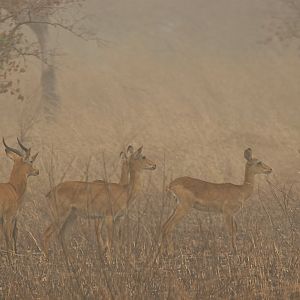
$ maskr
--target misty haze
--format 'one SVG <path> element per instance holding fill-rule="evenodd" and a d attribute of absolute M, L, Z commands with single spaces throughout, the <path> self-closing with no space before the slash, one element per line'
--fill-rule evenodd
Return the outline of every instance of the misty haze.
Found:
<path fill-rule="evenodd" d="M 299 203 L 300 187 L 300 2 L 296 0 L 239 1 L 235 0 L 146 0 L 86 0 L 77 5 L 72 1 L 55 1 L 54 11 L 41 13 L 50 2 L 43 0 L 44 6 L 33 12 L 29 24 L 19 26 L 22 37 L 19 47 L 26 38 L 33 52 L 29 55 L 12 52 L 4 62 L 0 61 L 0 85 L 1 137 L 6 138 L 0 154 L 1 182 L 8 182 L 17 153 L 12 148 L 24 152 L 23 160 L 29 159 L 29 154 L 22 147 L 32 146 L 32 155 L 39 152 L 28 180 L 25 194 L 15 210 L 12 218 L 17 221 L 16 255 L 8 246 L 4 224 L 1 252 L 0 298 L 11 299 L 300 299 L 299 257 L 300 207 Z M 33 6 L 40 1 L 0 1 L 1 19 L 11 12 L 13 25 L 26 21 L 27 2 Z M 3 22 L 0 26 L 0 53 L 3 58 L 7 52 L 4 36 L 9 36 L 9 25 Z M 0 185 L 0 220 L 7 219 L 5 190 Z M 6 85 L 4 74 L 12 61 L 25 71 L 8 72 L 13 84 Z M 59 233 L 73 213 L 74 219 L 62 240 Z M 218 187 L 209 183 L 229 183 L 239 185 L 236 192 L 225 186 Z M 113 232 L 110 236 L 108 204 L 111 203 Z M 139 189 L 132 184 L 135 173 L 141 173 Z M 88 208 L 100 192 L 104 195 L 97 205 Z M 124 166 L 128 166 L 128 177 L 119 178 Z M 48 233 L 50 241 L 46 251 L 42 243 Z M 202 181 L 197 183 L 183 179 L 175 181 L 184 176 Z M 253 184 L 249 198 L 243 188 Z M 247 181 L 247 171 L 255 177 L 255 181 Z M 119 194 L 127 191 L 122 206 Z M 67 181 L 72 183 L 64 189 L 59 185 Z M 67 221 L 56 220 L 54 211 Z M 136 196 L 129 207 L 131 193 Z M 68 188 L 74 191 L 67 199 Z M 115 224 L 120 215 L 120 226 Z"/>

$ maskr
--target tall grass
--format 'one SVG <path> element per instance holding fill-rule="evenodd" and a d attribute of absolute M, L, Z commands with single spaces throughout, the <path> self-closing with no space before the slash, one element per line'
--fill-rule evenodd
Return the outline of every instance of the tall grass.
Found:
<path fill-rule="evenodd" d="M 114 234 L 112 259 L 108 259 L 102 244 L 95 232 L 97 227 L 96 221 L 79 219 L 68 234 L 67 242 L 63 244 L 60 240 L 52 242 L 48 260 L 39 249 L 43 231 L 49 222 L 48 205 L 44 197 L 45 188 L 62 181 L 71 164 L 66 162 L 67 167 L 57 166 L 50 159 L 46 167 L 48 176 L 40 176 L 39 181 L 33 180 L 24 200 L 24 206 L 19 215 L 19 225 L 18 254 L 8 258 L 4 247 L 0 254 L 0 299 L 7 299 L 300 299 L 300 241 L 299 237 L 300 225 L 299 195 L 295 188 L 269 182 L 257 189 L 257 193 L 246 204 L 242 211 L 236 217 L 238 225 L 237 253 L 232 252 L 229 239 L 220 215 L 194 211 L 177 226 L 173 235 L 175 250 L 174 255 L 168 255 L 163 251 L 158 252 L 160 243 L 159 232 L 161 225 L 175 205 L 174 201 L 165 194 L 165 174 L 160 175 L 159 184 L 151 180 L 145 185 L 144 192 L 130 210 L 122 222 L 120 235 Z M 82 179 L 91 179 L 96 174 L 89 174 L 89 162 Z"/>

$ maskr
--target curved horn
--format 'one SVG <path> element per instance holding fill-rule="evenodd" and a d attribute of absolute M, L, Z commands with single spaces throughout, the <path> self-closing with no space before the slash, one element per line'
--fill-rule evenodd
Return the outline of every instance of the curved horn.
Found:
<path fill-rule="evenodd" d="M 20 141 L 18 137 L 17 136 L 17 140 L 19 145 L 24 152 L 25 150 L 26 156 L 26 158 L 29 158 L 31 150 L 31 148 L 26 148 Z"/>
<path fill-rule="evenodd" d="M 22 150 L 24 150 L 26 152 L 30 151 L 30 147 L 29 149 L 24 146 L 20 141 L 18 137 L 17 138 L 18 143 Z"/>
<path fill-rule="evenodd" d="M 20 156 L 21 157 L 23 156 L 21 152 L 19 150 L 9 147 L 6 143 L 4 138 L 4 136 L 2 140 L 4 145 L 6 149 L 7 150 L 16 154 Z"/>

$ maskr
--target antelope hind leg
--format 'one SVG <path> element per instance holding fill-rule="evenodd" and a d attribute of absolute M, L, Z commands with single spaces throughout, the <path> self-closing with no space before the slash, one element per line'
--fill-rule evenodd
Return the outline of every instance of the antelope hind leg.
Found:
<path fill-rule="evenodd" d="M 172 231 L 173 231 L 175 226 L 186 216 L 191 208 L 191 206 L 187 204 L 185 205 L 179 203 L 173 212 L 167 220 L 162 227 L 162 238 L 163 240 L 164 238 L 167 245 L 167 252 L 169 253 L 173 253 L 174 249 L 173 242 L 170 236 Z"/>

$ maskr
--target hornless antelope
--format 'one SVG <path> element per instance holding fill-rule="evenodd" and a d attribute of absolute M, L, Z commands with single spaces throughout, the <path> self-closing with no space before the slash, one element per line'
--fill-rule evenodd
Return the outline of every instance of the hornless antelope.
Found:
<path fill-rule="evenodd" d="M 171 232 L 174 228 L 189 212 L 193 208 L 203 211 L 219 212 L 223 214 L 225 223 L 231 234 L 232 246 L 236 250 L 235 240 L 237 225 L 234 219 L 234 215 L 242 208 L 244 201 L 252 195 L 254 188 L 254 178 L 256 174 L 268 174 L 272 172 L 272 169 L 261 161 L 255 158 L 252 158 L 252 150 L 249 148 L 244 151 L 244 156 L 247 161 L 245 168 L 245 174 L 244 183 L 240 185 L 237 185 L 229 183 L 221 183 L 221 184 L 206 182 L 199 179 L 188 177 L 180 177 L 171 182 L 168 188 L 171 193 L 175 196 L 178 202 L 176 208 L 164 224 L 162 228 L 162 237 L 166 239 L 167 244 L 167 248 L 170 248 L 170 242 L 168 239 Z M 173 251 L 173 244 L 171 248 Z"/>
<path fill-rule="evenodd" d="M 127 149 L 127 155 L 123 150 L 120 154 L 120 157 L 122 161 L 121 174 L 119 182 L 120 185 L 127 185 L 129 182 L 129 161 L 130 157 L 133 153 L 133 148 L 130 144 Z M 96 232 L 97 236 L 100 238 L 101 242 L 102 240 L 100 233 L 103 225 L 103 220 L 97 220 L 101 222 L 96 222 L 99 224 L 96 224 Z M 104 180 L 95 180 L 94 183 L 100 183 L 102 184 L 107 182 Z M 116 223 L 115 221 L 115 226 L 116 228 L 119 224 L 120 219 L 119 217 Z M 117 230 L 119 237 L 120 235 L 120 228 L 118 228 Z M 99 229 L 100 227 L 100 231 Z"/>
<path fill-rule="evenodd" d="M 16 237 L 17 233 L 16 220 L 17 213 L 22 203 L 22 197 L 26 189 L 27 179 L 28 176 L 36 176 L 39 174 L 39 170 L 34 168 L 33 164 L 38 154 L 37 153 L 31 157 L 30 153 L 32 148 L 27 148 L 17 139 L 20 146 L 24 153 L 23 155 L 19 150 L 7 146 L 3 137 L 3 143 L 5 147 L 5 151 L 7 156 L 14 161 L 14 163 L 10 178 L 8 183 L 0 183 L 0 217 L 1 235 L 3 234 L 5 238 L 7 249 L 16 252 Z"/>
<path fill-rule="evenodd" d="M 120 185 L 125 185 L 129 183 L 129 161 L 130 157 L 133 153 L 133 148 L 130 144 L 127 149 L 127 155 L 123 150 L 120 154 L 120 157 L 122 161 L 121 174 L 119 182 Z M 96 180 L 93 182 L 104 183 L 105 183 L 105 180 Z"/>
<path fill-rule="evenodd" d="M 102 219 L 106 226 L 107 230 L 107 239 L 106 244 L 108 251 L 110 251 L 112 242 L 114 221 L 119 218 L 137 197 L 141 189 L 141 174 L 143 170 L 153 170 L 157 167 L 154 163 L 142 155 L 142 147 L 141 147 L 131 155 L 129 159 L 129 183 L 124 185 L 116 183 L 106 183 L 92 182 L 72 181 L 60 183 L 49 192 L 47 196 L 52 210 L 56 216 L 54 220 L 49 226 L 44 233 L 44 249 L 46 256 L 48 253 L 48 245 L 50 237 L 54 234 L 59 235 L 64 242 L 64 234 L 67 228 L 77 217 Z"/>

